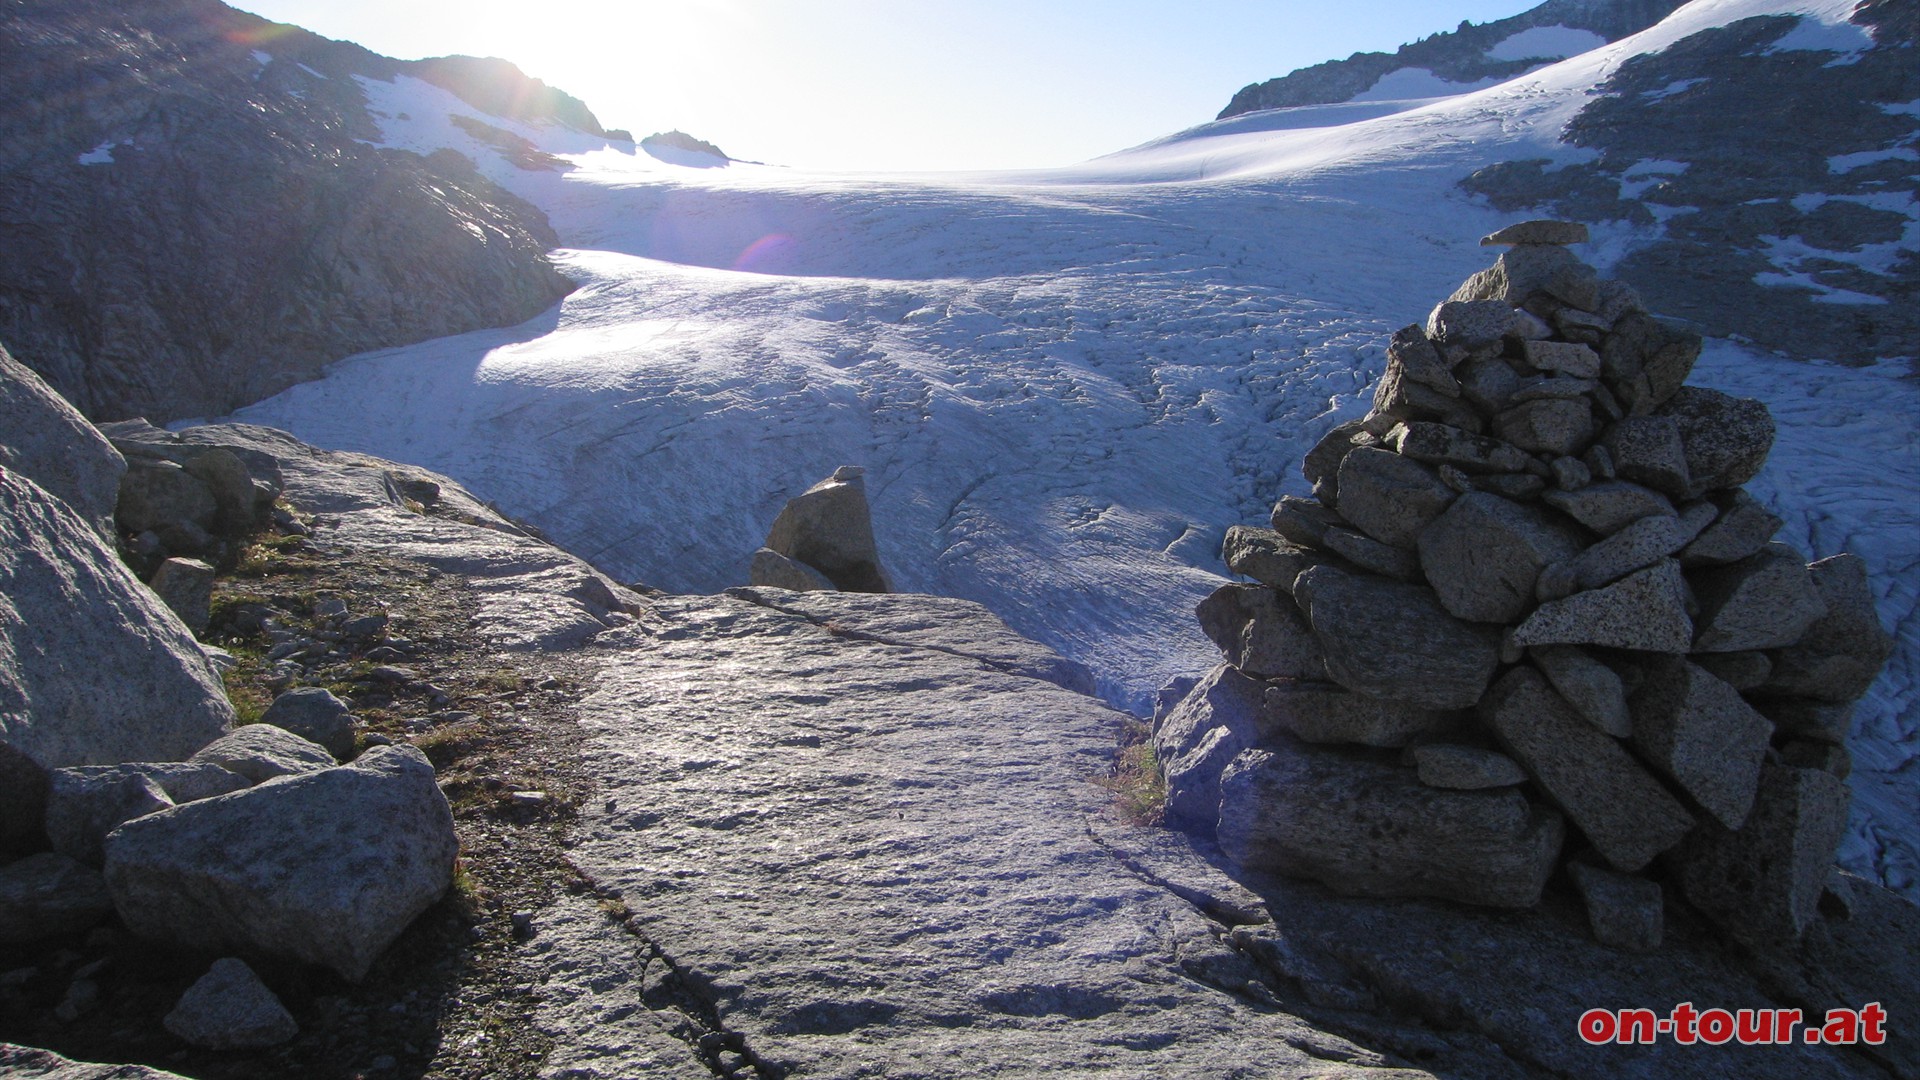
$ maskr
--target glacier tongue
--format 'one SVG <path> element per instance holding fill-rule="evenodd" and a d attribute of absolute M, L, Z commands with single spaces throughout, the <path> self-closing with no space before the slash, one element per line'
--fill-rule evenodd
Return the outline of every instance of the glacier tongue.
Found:
<path fill-rule="evenodd" d="M 811 254 L 820 263 L 882 262 L 895 276 L 744 274 L 601 251 L 568 250 L 559 260 L 583 286 L 556 314 L 510 330 L 481 332 L 367 356 L 243 413 L 246 419 L 290 427 L 313 441 L 421 462 L 457 475 L 613 574 L 673 590 L 710 592 L 745 582 L 745 563 L 783 502 L 841 463 L 865 464 L 878 533 L 900 588 L 979 599 L 1028 634 L 1095 668 L 1110 701 L 1141 711 L 1165 679 L 1209 667 L 1211 647 L 1193 631 L 1191 607 L 1221 581 L 1218 543 L 1228 523 L 1262 521 L 1278 493 L 1306 491 L 1296 461 L 1326 427 L 1363 407 L 1391 323 L 1359 312 L 1366 287 L 1337 281 L 1341 224 L 1358 229 L 1356 207 L 1307 220 L 1278 212 L 1271 193 L 1192 193 L 1132 206 L 1109 193 L 1097 204 L 1050 205 L 1022 193 L 869 199 L 868 237 L 857 234 L 843 193 L 787 193 L 683 192 L 679 213 L 695 220 L 733 215 L 837 220 L 835 243 Z M 1265 283 L 1291 261 L 1351 293 L 1331 301 L 1280 291 Z M 1470 249 L 1419 267 L 1423 293 L 1443 292 L 1479 259 Z M 986 276 L 981 248 L 1003 247 L 1024 272 Z M 1289 228 L 1239 232 L 1233 223 L 1266 219 Z"/>

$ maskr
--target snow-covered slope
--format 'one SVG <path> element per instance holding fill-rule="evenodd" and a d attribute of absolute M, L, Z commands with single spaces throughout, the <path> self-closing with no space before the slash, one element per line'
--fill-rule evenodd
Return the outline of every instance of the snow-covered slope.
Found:
<path fill-rule="evenodd" d="M 1505 81 L 1646 29 L 1674 11 L 1685 0 L 1549 0 L 1518 15 L 1477 25 L 1464 20 L 1453 30 L 1431 34 L 1392 53 L 1365 52 L 1299 69 L 1281 77 L 1243 87 L 1216 118 L 1225 119 L 1255 111 L 1337 103 L 1428 99 L 1466 93 Z"/>
<path fill-rule="evenodd" d="M 1298 459 L 1326 428 L 1364 410 L 1390 330 L 1417 319 L 1489 258 L 1476 239 L 1509 220 L 1455 186 L 1488 162 L 1525 156 L 1572 162 L 1584 156 L 1555 138 L 1595 85 L 1627 58 L 1754 13 L 1805 12 L 1821 27 L 1843 22 L 1850 6 L 1838 0 L 1698 0 L 1648 32 L 1492 88 L 1390 115 L 1362 104 L 1244 115 L 1072 168 L 1033 173 L 920 176 L 820 175 L 739 164 L 693 170 L 534 126 L 514 130 L 574 164 L 566 173 L 519 171 L 446 117 L 466 107 L 427 83 L 368 84 L 392 145 L 461 148 L 498 180 L 547 210 L 564 242 L 558 261 L 582 286 L 556 310 L 526 324 L 361 356 L 241 414 L 316 442 L 420 463 L 451 474 L 617 576 L 674 590 L 707 591 L 744 583 L 747 561 L 783 501 L 842 464 L 865 464 L 882 549 L 899 588 L 978 599 L 1022 631 L 1091 666 L 1110 700 L 1139 710 L 1169 676 L 1198 674 L 1218 658 L 1194 626 L 1192 606 L 1224 579 L 1217 548 L 1227 525 L 1262 522 L 1278 494 L 1306 492 Z M 1848 548 L 1867 557 L 1900 653 L 1861 711 L 1854 828 L 1843 857 L 1905 890 L 1920 880 L 1920 808 L 1910 769 L 1919 753 L 1920 455 L 1912 430 L 1920 393 L 1904 361 L 1857 369 L 1797 362 L 1715 340 L 1695 381 L 1766 400 L 1781 424 L 1773 460 L 1757 486 L 1789 521 L 1787 535 L 1820 556 Z M 1585 255 L 1604 269 L 1640 241 L 1630 225 L 1603 226 Z"/>

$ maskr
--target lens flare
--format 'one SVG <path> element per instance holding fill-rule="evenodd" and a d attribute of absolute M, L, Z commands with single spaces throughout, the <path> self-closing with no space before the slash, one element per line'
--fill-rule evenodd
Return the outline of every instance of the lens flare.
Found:
<path fill-rule="evenodd" d="M 750 272 L 774 272 L 782 254 L 793 248 L 794 244 L 792 237 L 781 233 L 770 233 L 756 240 L 741 252 L 732 265 L 732 270 Z"/>

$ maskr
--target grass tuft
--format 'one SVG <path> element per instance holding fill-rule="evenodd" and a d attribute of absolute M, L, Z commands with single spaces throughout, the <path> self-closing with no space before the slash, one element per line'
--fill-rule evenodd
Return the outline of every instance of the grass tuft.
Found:
<path fill-rule="evenodd" d="M 1117 808 L 1124 819 L 1135 825 L 1159 826 L 1164 818 L 1167 791 L 1163 768 L 1149 738 L 1147 725 L 1137 720 L 1127 720 L 1121 734 L 1121 742 L 1108 776 L 1097 780 L 1097 784 L 1114 794 Z"/>

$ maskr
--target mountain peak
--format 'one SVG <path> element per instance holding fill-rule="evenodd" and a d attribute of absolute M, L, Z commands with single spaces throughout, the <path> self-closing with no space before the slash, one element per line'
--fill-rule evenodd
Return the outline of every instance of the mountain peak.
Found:
<path fill-rule="evenodd" d="M 592 135 L 605 136 L 609 134 L 584 102 L 523 72 L 516 64 L 502 58 L 449 55 L 405 63 L 405 72 L 450 91 L 475 108 L 496 116 L 533 123 L 557 122 Z"/>

